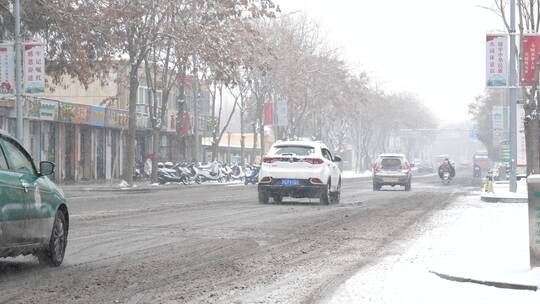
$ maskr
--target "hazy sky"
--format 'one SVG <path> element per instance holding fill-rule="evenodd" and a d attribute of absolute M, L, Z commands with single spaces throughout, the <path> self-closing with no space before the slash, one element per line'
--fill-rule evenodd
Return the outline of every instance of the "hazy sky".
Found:
<path fill-rule="evenodd" d="M 493 0 L 336 0 L 276 0 L 283 12 L 304 11 L 306 16 L 319 24 L 328 41 L 341 51 L 342 57 L 353 67 L 367 71 L 381 87 L 388 91 L 409 91 L 415 93 L 445 122 L 463 121 L 467 119 L 467 105 L 478 95 L 482 93 L 485 87 L 485 31 L 502 30 L 502 22 L 495 14 L 478 6 L 491 6 Z"/>

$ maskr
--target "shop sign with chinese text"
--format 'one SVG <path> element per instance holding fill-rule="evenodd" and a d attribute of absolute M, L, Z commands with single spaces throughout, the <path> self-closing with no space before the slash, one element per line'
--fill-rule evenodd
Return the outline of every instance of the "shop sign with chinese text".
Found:
<path fill-rule="evenodd" d="M 86 105 L 67 103 L 62 102 L 60 105 L 60 120 L 64 122 L 76 123 L 77 124 L 90 124 L 90 116 L 91 110 L 90 106 Z"/>
<path fill-rule="evenodd" d="M 117 128 L 127 128 L 128 126 L 128 112 L 124 110 L 114 109 L 107 109 L 106 112 L 106 118 L 105 123 L 106 127 Z"/>
<path fill-rule="evenodd" d="M 96 126 L 104 127 L 105 125 L 105 109 L 104 107 L 92 106 L 91 108 L 90 123 L 91 125 Z"/>
<path fill-rule="evenodd" d="M 506 35 L 486 35 L 486 86 L 507 86 L 507 76 L 508 40 Z"/>

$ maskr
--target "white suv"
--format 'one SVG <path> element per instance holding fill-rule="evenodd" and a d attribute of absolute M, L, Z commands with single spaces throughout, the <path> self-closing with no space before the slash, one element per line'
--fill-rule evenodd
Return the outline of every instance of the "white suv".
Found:
<path fill-rule="evenodd" d="M 341 189 L 341 171 L 337 164 L 342 159 L 337 156 L 333 156 L 327 147 L 320 142 L 304 141 L 279 141 L 273 145 L 269 151 L 263 158 L 259 176 L 258 195 L 260 203 L 268 203 L 270 196 L 277 203 L 281 202 L 283 197 L 304 198 L 319 198 L 321 204 L 338 203 L 340 199 Z"/>

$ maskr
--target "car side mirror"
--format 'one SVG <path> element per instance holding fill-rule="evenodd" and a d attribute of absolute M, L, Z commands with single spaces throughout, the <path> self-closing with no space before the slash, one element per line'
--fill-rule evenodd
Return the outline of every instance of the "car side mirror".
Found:
<path fill-rule="evenodd" d="M 39 174 L 42 176 L 48 176 L 54 174 L 55 163 L 48 161 L 41 161 L 40 164 L 40 170 Z"/>
<path fill-rule="evenodd" d="M 334 162 L 342 162 L 342 158 L 339 156 L 334 156 Z"/>

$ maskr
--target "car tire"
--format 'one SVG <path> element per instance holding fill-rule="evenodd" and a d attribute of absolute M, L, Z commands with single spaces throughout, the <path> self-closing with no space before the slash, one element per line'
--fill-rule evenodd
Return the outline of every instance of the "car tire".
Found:
<path fill-rule="evenodd" d="M 405 191 L 411 191 L 411 181 L 409 181 L 405 186 Z"/>
<path fill-rule="evenodd" d="M 279 204 L 282 203 L 283 199 L 284 198 L 280 195 L 275 195 L 272 197 L 274 202 Z"/>
<path fill-rule="evenodd" d="M 331 185 L 329 181 L 326 186 L 321 192 L 320 195 L 320 204 L 325 205 L 329 205 L 329 204 L 331 200 L 330 194 L 331 196 L 330 188 L 331 190 Z"/>
<path fill-rule="evenodd" d="M 268 194 L 263 192 L 259 192 L 258 195 L 258 199 L 259 203 L 264 204 L 268 204 L 269 202 L 269 196 Z"/>
<path fill-rule="evenodd" d="M 339 204 L 341 195 L 341 179 L 338 184 L 338 187 L 336 191 L 331 194 L 331 203 L 334 204 Z"/>
<path fill-rule="evenodd" d="M 40 263 L 44 265 L 57 267 L 61 265 L 63 261 L 67 244 L 68 228 L 67 224 L 66 217 L 63 211 L 58 210 L 54 220 L 53 229 L 51 233 L 51 237 L 49 243 L 46 248 L 37 254 L 38 259 Z"/>

